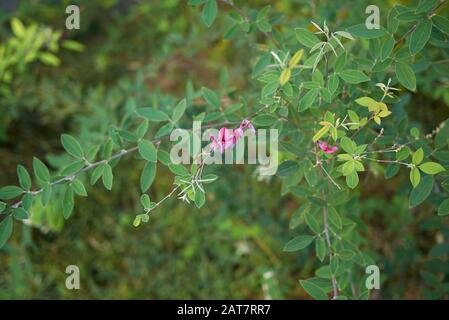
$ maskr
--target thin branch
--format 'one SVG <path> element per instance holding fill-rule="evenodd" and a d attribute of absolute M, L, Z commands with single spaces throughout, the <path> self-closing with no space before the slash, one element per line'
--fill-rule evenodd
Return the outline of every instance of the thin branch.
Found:
<path fill-rule="evenodd" d="M 324 233 L 328 251 L 329 263 L 330 264 L 332 260 L 332 246 L 330 240 L 329 231 L 328 218 L 327 220 L 328 215 L 327 208 L 324 204 L 322 213 L 323 215 L 323 224 L 324 228 L 323 233 Z M 333 291 L 333 298 L 334 298 L 338 297 L 339 293 L 336 278 L 334 274 L 331 274 L 331 278 Z M 322 178 L 323 176 L 323 169 L 321 165 L 318 165 L 317 168 L 319 173 Z M 323 201 L 326 201 L 326 197 L 324 192 L 325 191 L 321 190 L 321 196 Z M 316 161 L 317 163 L 321 163 L 321 159 L 319 157 L 318 152 L 316 152 Z"/>

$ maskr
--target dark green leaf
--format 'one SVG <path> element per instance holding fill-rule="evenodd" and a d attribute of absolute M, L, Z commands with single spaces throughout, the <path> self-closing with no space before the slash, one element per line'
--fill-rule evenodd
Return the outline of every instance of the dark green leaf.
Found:
<path fill-rule="evenodd" d="M 169 167 L 170 171 L 171 171 L 175 174 L 181 176 L 190 176 L 190 174 L 188 170 L 183 166 L 179 164 L 170 164 Z"/>
<path fill-rule="evenodd" d="M 62 136 L 61 134 L 61 142 L 65 150 L 71 155 L 77 158 L 83 158 L 84 154 L 81 146 L 77 140 L 73 137 L 72 136 L 67 134 L 63 134 Z"/>
<path fill-rule="evenodd" d="M 160 121 L 165 121 L 169 120 L 169 118 L 167 114 L 160 110 L 149 107 L 145 108 L 139 108 L 135 111 L 138 115 L 151 121 L 159 122 Z"/>
<path fill-rule="evenodd" d="M 217 15 L 218 11 L 216 0 L 206 0 L 206 2 L 203 8 L 202 15 L 203 22 L 204 22 L 207 27 L 210 27 L 213 23 Z"/>
<path fill-rule="evenodd" d="M 432 29 L 432 24 L 430 20 L 426 19 L 418 25 L 416 29 L 413 32 L 410 37 L 409 46 L 410 53 L 413 55 L 417 54 L 418 52 L 422 50 L 428 41 L 430 37 Z"/>
<path fill-rule="evenodd" d="M 104 164 L 104 171 L 102 177 L 102 181 L 106 189 L 111 190 L 113 185 L 113 174 L 111 166 L 108 164 Z"/>
<path fill-rule="evenodd" d="M 45 183 L 50 181 L 50 174 L 48 169 L 44 163 L 37 158 L 35 156 L 33 159 L 33 165 L 34 173 L 36 177 L 41 183 Z"/>
<path fill-rule="evenodd" d="M 142 140 L 138 142 L 139 154 L 146 160 L 152 162 L 156 162 L 157 160 L 157 151 L 154 145 L 151 141 L 147 140 Z"/>
<path fill-rule="evenodd" d="M 292 239 L 286 243 L 283 249 L 283 251 L 290 252 L 292 252 L 300 250 L 305 248 L 313 242 L 314 236 L 306 235 L 301 235 Z"/>
<path fill-rule="evenodd" d="M 351 69 L 347 69 L 340 72 L 339 75 L 343 80 L 347 82 L 352 84 L 356 84 L 368 81 L 371 79 L 361 71 L 359 70 Z"/>
<path fill-rule="evenodd" d="M 400 61 L 399 60 L 396 64 L 396 75 L 398 79 L 399 82 L 406 88 L 411 91 L 415 91 L 416 89 L 416 79 L 415 74 L 413 70 L 409 65 L 404 62 Z"/>
<path fill-rule="evenodd" d="M 17 173 L 19 181 L 20 186 L 25 190 L 30 190 L 31 186 L 32 183 L 31 178 L 26 168 L 21 165 L 18 165 L 17 168 Z"/>
<path fill-rule="evenodd" d="M 156 174 L 157 166 L 155 162 L 147 162 L 141 174 L 140 181 L 141 192 L 145 192 L 149 189 L 153 182 L 155 178 Z"/>
<path fill-rule="evenodd" d="M 12 233 L 13 227 L 13 223 L 12 216 L 8 216 L 7 218 L 0 222 L 0 248 L 3 247 L 3 246 L 10 237 Z"/>
<path fill-rule="evenodd" d="M 15 209 L 14 210 L 14 218 L 21 220 L 29 219 L 28 218 L 28 213 L 24 208 L 20 207 L 19 207 Z"/>
<path fill-rule="evenodd" d="M 206 87 L 202 87 L 201 90 L 202 96 L 208 104 L 212 106 L 216 109 L 220 108 L 221 104 L 219 96 L 213 91 Z"/>
<path fill-rule="evenodd" d="M 311 48 L 320 41 L 316 35 L 308 30 L 304 28 L 296 28 L 295 30 L 295 34 L 298 41 L 303 45 L 309 48 Z"/>
<path fill-rule="evenodd" d="M 74 194 L 72 189 L 71 188 L 67 188 L 64 194 L 63 203 L 62 202 L 63 210 L 63 215 L 65 219 L 68 219 L 70 216 L 73 210 L 74 206 Z"/>
<path fill-rule="evenodd" d="M 434 182 L 434 178 L 431 176 L 426 176 L 421 179 L 421 180 L 420 184 L 411 190 L 409 201 L 409 208 L 413 208 L 417 206 L 427 199 L 427 198 L 430 194 L 433 188 Z"/>
<path fill-rule="evenodd" d="M 319 287 L 319 286 L 312 282 L 307 280 L 300 280 L 299 282 L 306 292 L 315 299 L 320 300 L 326 300 L 328 299 L 327 295 L 324 290 Z"/>
<path fill-rule="evenodd" d="M 186 99 L 182 99 L 177 105 L 174 110 L 172 116 L 172 120 L 175 122 L 179 121 L 183 115 L 187 106 Z"/>
<path fill-rule="evenodd" d="M 14 186 L 6 186 L 1 188 L 0 189 L 0 200 L 9 200 L 15 198 L 20 195 L 24 192 L 20 187 Z"/>
<path fill-rule="evenodd" d="M 87 197 L 87 192 L 84 185 L 79 179 L 76 179 L 72 181 L 71 186 L 73 190 L 76 194 L 80 196 Z"/>

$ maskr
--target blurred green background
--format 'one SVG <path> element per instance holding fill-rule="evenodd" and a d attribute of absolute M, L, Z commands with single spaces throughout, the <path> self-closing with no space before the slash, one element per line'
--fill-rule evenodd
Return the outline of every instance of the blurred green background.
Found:
<path fill-rule="evenodd" d="M 78 199 L 72 219 L 64 221 L 61 210 L 57 205 L 33 209 L 33 227 L 15 223 L 13 237 L 0 251 L 0 298 L 147 299 L 255 299 L 273 298 L 300 299 L 308 297 L 298 284 L 298 279 L 312 275 L 317 266 L 311 249 L 295 254 L 282 252 L 283 244 L 295 234 L 289 227 L 289 217 L 300 204 L 294 197 L 280 197 L 280 180 L 258 181 L 253 174 L 255 166 L 223 166 L 219 171 L 220 181 L 210 186 L 205 207 L 200 210 L 171 199 L 153 213 L 148 224 L 135 229 L 131 223 L 140 209 L 139 177 L 143 165 L 131 156 L 123 159 L 116 168 L 114 189 L 109 192 L 98 186 L 88 188 L 89 198 Z M 210 30 L 201 23 L 200 11 L 181 0 L 148 1 L 128 0 L 63 1 L 51 0 L 10 1 L 0 0 L 0 45 L 6 46 L 15 36 L 11 29 L 11 18 L 16 17 L 27 29 L 36 24 L 34 38 L 43 37 L 35 58 L 25 62 L 22 55 L 29 47 L 14 53 L 16 59 L 0 61 L 0 186 L 16 183 L 16 165 L 20 163 L 31 169 L 33 155 L 46 160 L 54 170 L 59 169 L 63 160 L 60 133 L 71 133 L 82 141 L 100 141 L 111 123 L 119 125 L 127 97 L 134 96 L 139 104 L 174 105 L 185 94 L 188 83 L 197 89 L 204 85 L 235 97 L 258 86 L 250 75 L 258 47 L 264 41 L 263 37 L 241 35 L 230 41 L 222 39 L 231 21 L 223 14 L 230 9 L 220 4 L 221 15 Z M 424 205 L 410 212 L 401 194 L 405 175 L 388 181 L 374 177 L 368 188 L 362 188 L 353 203 L 351 213 L 367 225 L 362 231 L 367 240 L 367 250 L 382 270 L 383 289 L 371 298 L 444 298 L 448 295 L 431 289 L 437 272 L 449 273 L 446 267 L 449 248 L 441 239 L 449 235 L 448 225 L 435 220 L 435 208 Z M 318 15 L 334 23 L 360 23 L 364 21 L 365 1 L 255 1 L 235 1 L 244 8 L 260 8 L 269 3 L 291 25 L 306 25 Z M 448 117 L 449 94 L 448 83 L 436 88 L 422 78 L 421 89 L 413 99 L 413 105 L 426 104 L 436 112 L 424 112 L 409 105 L 409 115 L 423 131 L 428 131 Z M 150 191 L 151 199 L 161 199 L 170 189 L 173 175 L 162 166 Z M 81 30 L 65 30 L 65 7 L 70 4 L 79 4 L 81 11 Z M 81 273 L 81 290 L 70 291 L 65 288 L 65 267 L 71 264 L 78 265 Z M 82 44 L 56 50 L 50 49 L 66 40 L 73 40 Z M 383 15 L 396 1 L 377 1 Z M 449 74 L 444 64 L 438 72 Z M 38 54 L 52 51 L 51 56 Z"/>

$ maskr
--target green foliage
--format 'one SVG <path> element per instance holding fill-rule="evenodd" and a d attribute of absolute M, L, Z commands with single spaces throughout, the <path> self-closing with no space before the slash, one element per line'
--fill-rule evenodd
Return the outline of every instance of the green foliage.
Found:
<path fill-rule="evenodd" d="M 369 299 L 370 293 L 364 286 L 366 265 L 381 265 L 385 298 L 409 297 L 417 282 L 425 283 L 418 297 L 447 297 L 447 270 L 439 264 L 448 253 L 447 240 L 449 233 L 443 219 L 449 212 L 449 163 L 447 109 L 449 103 L 447 72 L 449 21 L 444 16 L 447 2 L 425 1 L 405 5 L 383 6 L 381 12 L 389 12 L 386 25 L 370 31 L 359 19 L 365 8 L 360 2 L 328 1 L 315 7 L 287 2 L 275 6 L 212 0 L 191 0 L 187 3 L 136 4 L 106 33 L 91 36 L 81 32 L 73 34 L 84 41 L 62 39 L 59 33 L 12 17 L 0 51 L 1 99 L 1 106 L 27 106 L 27 109 L 4 112 L 3 139 L 14 141 L 6 129 L 12 124 L 20 132 L 42 133 L 45 122 L 33 124 L 26 113 L 32 109 L 37 119 L 54 117 L 48 136 L 31 136 L 35 146 L 28 151 L 14 146 L 15 158 L 25 165 L 4 165 L 15 173 L 4 177 L 0 191 L 0 244 L 8 253 L 23 245 L 16 238 L 33 226 L 44 251 L 52 246 L 37 231 L 83 233 L 87 246 L 80 235 L 74 250 L 92 246 L 100 252 L 112 245 L 125 252 L 143 251 L 142 261 L 108 261 L 108 265 L 120 264 L 120 270 L 137 270 L 148 280 L 147 263 L 161 272 L 150 286 L 156 297 L 193 297 L 216 297 L 231 296 L 225 288 L 238 286 L 237 297 L 258 297 L 260 278 L 265 279 L 270 294 L 330 299 Z M 275 177 L 264 178 L 254 166 L 186 165 L 172 163 L 169 152 L 174 143 L 167 139 L 174 128 L 190 128 L 193 120 L 202 120 L 207 127 L 236 127 L 245 117 L 257 128 L 273 128 L 279 130 L 279 167 Z M 197 265 L 200 276 L 186 277 L 192 292 L 168 283 L 179 270 L 194 272 Z M 251 283 L 231 277 L 236 263 L 240 268 L 250 245 L 255 258 L 236 273 L 251 274 Z M 221 279 L 214 278 L 209 290 L 201 276 L 220 273 Z M 69 66 L 74 58 L 83 67 L 79 74 Z M 96 289 L 110 276 L 106 271 L 92 287 Z M 123 37 L 127 25 L 131 23 L 138 32 Z M 279 283 L 265 275 L 269 269 L 280 275 Z M 81 84 L 61 81 L 77 74 Z M 85 25 L 95 26 L 102 18 L 93 16 Z M 59 46 L 77 52 L 70 55 L 59 54 Z M 412 264 L 411 280 L 401 278 Z M 37 94 L 52 89 L 59 94 Z M 52 68 L 39 69 L 39 61 Z M 100 178 L 105 189 L 97 186 Z M 96 45 L 104 37 L 104 46 Z M 86 10 L 98 7 L 89 4 Z"/>

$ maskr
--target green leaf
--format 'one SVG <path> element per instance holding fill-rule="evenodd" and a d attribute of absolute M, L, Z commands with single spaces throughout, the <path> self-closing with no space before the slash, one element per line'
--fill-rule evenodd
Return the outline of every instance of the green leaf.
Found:
<path fill-rule="evenodd" d="M 286 160 L 280 164 L 276 173 L 278 176 L 282 177 L 289 176 L 293 174 L 300 168 L 298 162 L 296 161 L 290 160 Z"/>
<path fill-rule="evenodd" d="M 296 28 L 295 30 L 295 34 L 298 41 L 303 45 L 309 48 L 311 48 L 320 41 L 316 35 L 308 30 L 304 28 Z"/>
<path fill-rule="evenodd" d="M 357 172 L 358 171 L 353 171 L 352 173 L 346 176 L 346 182 L 349 188 L 353 189 L 357 186 L 359 182 L 359 178 Z"/>
<path fill-rule="evenodd" d="M 269 23 L 265 20 L 259 20 L 261 21 L 257 21 L 256 24 L 258 28 L 261 32 L 270 32 L 272 28 L 270 23 Z"/>
<path fill-rule="evenodd" d="M 321 229 L 319 224 L 317 220 L 311 213 L 307 212 L 305 212 L 304 215 L 306 223 L 308 226 L 312 231 L 313 232 L 317 234 L 320 234 L 322 230 Z"/>
<path fill-rule="evenodd" d="M 352 84 L 356 84 L 368 81 L 371 79 L 361 71 L 360 70 L 352 69 L 347 69 L 338 73 L 339 76 L 345 81 Z"/>
<path fill-rule="evenodd" d="M 390 55 L 394 47 L 395 43 L 394 37 L 390 35 L 389 34 L 387 38 L 384 42 L 381 49 L 381 59 L 382 61 L 388 58 Z"/>
<path fill-rule="evenodd" d="M 415 151 L 412 157 L 412 163 L 416 165 L 420 164 L 423 160 L 424 157 L 424 153 L 422 148 L 419 148 L 419 149 Z"/>
<path fill-rule="evenodd" d="M 402 147 L 396 154 L 396 160 L 398 161 L 402 161 L 408 158 L 410 154 L 410 150 L 406 147 Z"/>
<path fill-rule="evenodd" d="M 350 138 L 346 137 L 342 137 L 340 141 L 340 147 L 345 151 L 350 154 L 354 154 L 355 153 L 356 145 Z"/>
<path fill-rule="evenodd" d="M 430 37 L 432 29 L 432 24 L 430 20 L 426 19 L 417 26 L 417 27 L 413 32 L 410 37 L 409 46 L 410 53 L 413 55 L 417 54 L 418 52 L 422 50 L 428 41 Z"/>
<path fill-rule="evenodd" d="M 338 253 L 338 255 L 342 260 L 349 261 L 354 257 L 354 253 L 353 251 L 344 249 Z"/>
<path fill-rule="evenodd" d="M 198 189 L 197 188 L 195 195 L 195 201 L 194 199 L 195 205 L 199 208 L 201 208 L 205 203 L 205 193 L 202 191 Z"/>
<path fill-rule="evenodd" d="M 435 144 L 436 148 L 442 148 L 445 146 L 447 146 L 449 138 L 449 122 L 447 119 L 443 124 L 443 125 L 438 131 L 435 137 Z"/>
<path fill-rule="evenodd" d="M 290 252 L 292 252 L 300 250 L 305 248 L 313 242 L 314 236 L 306 235 L 301 235 L 292 239 L 286 243 L 283 249 L 283 251 Z"/>
<path fill-rule="evenodd" d="M 430 194 L 433 188 L 434 183 L 434 179 L 432 176 L 428 175 L 429 176 L 424 176 L 419 184 L 419 185 L 412 189 L 409 200 L 409 208 L 413 208 L 417 206 L 427 199 L 427 198 Z"/>
<path fill-rule="evenodd" d="M 330 264 L 330 270 L 333 275 L 336 275 L 338 270 L 339 265 L 339 261 L 337 257 L 335 256 L 333 256 L 331 261 Z"/>
<path fill-rule="evenodd" d="M 60 62 L 60 59 L 55 55 L 49 52 L 39 52 L 37 58 L 45 64 L 51 66 L 59 66 Z"/>
<path fill-rule="evenodd" d="M 159 162 L 160 162 L 165 165 L 168 166 L 171 162 L 170 154 L 167 152 L 163 150 L 159 150 L 158 153 L 158 158 Z"/>
<path fill-rule="evenodd" d="M 156 133 L 155 138 L 157 139 L 162 137 L 167 136 L 171 133 L 174 127 L 173 123 L 169 122 L 170 123 L 167 123 L 161 127 L 159 129 Z"/>
<path fill-rule="evenodd" d="M 202 87 L 201 90 L 202 96 L 207 103 L 212 106 L 216 109 L 220 108 L 221 104 L 219 96 L 213 91 L 210 89 L 206 87 Z"/>
<path fill-rule="evenodd" d="M 169 167 L 170 171 L 172 171 L 175 175 L 184 176 L 190 176 L 190 174 L 188 170 L 182 165 L 178 164 L 170 164 Z"/>
<path fill-rule="evenodd" d="M 72 175 L 73 174 L 79 171 L 84 168 L 85 162 L 84 164 L 84 160 L 76 160 L 63 169 L 60 174 L 64 176 Z"/>
<path fill-rule="evenodd" d="M 353 36 L 368 39 L 372 39 L 379 38 L 387 34 L 387 32 L 385 28 L 381 26 L 379 29 L 368 29 L 364 23 L 356 25 L 347 28 L 347 31 L 351 33 Z"/>
<path fill-rule="evenodd" d="M 0 201 L 0 213 L 1 213 L 5 210 L 7 205 L 6 204 L 6 203 Z"/>
<path fill-rule="evenodd" d="M 419 167 L 420 170 L 427 174 L 434 175 L 439 173 L 445 171 L 445 168 L 438 163 L 434 162 L 428 162 L 421 164 Z"/>
<path fill-rule="evenodd" d="M 312 138 L 313 141 L 316 142 L 320 139 L 326 134 L 327 134 L 330 128 L 329 126 L 324 126 L 319 130 L 317 132 Z"/>
<path fill-rule="evenodd" d="M 326 300 L 328 299 L 327 295 L 324 290 L 314 283 L 308 280 L 300 280 L 299 282 L 305 291 L 316 300 Z"/>
<path fill-rule="evenodd" d="M 170 120 L 167 114 L 160 110 L 149 107 L 145 108 L 140 108 L 136 109 L 136 113 L 140 116 L 151 121 L 157 122 Z"/>
<path fill-rule="evenodd" d="M 271 126 L 279 119 L 275 116 L 270 114 L 262 114 L 255 117 L 254 117 L 252 121 L 255 126 L 259 126 L 263 127 L 267 126 Z"/>
<path fill-rule="evenodd" d="M 28 213 L 24 208 L 20 207 L 19 207 L 15 209 L 14 210 L 14 218 L 21 220 L 29 219 L 28 218 Z"/>
<path fill-rule="evenodd" d="M 61 134 L 61 142 L 65 150 L 71 155 L 75 157 L 80 159 L 84 157 L 84 154 L 81 146 L 77 140 L 73 137 L 67 134 L 63 134 L 62 136 Z"/>
<path fill-rule="evenodd" d="M 71 186 L 74 192 L 78 195 L 83 197 L 87 197 L 87 192 L 84 185 L 79 179 L 76 179 L 72 181 Z"/>
<path fill-rule="evenodd" d="M 33 195 L 28 193 L 29 194 L 25 194 L 22 198 L 22 205 L 25 210 L 29 210 L 30 209 L 32 205 L 34 200 L 34 196 Z"/>
<path fill-rule="evenodd" d="M 136 142 L 138 140 L 137 136 L 133 133 L 129 131 L 119 129 L 115 131 L 119 134 L 120 138 L 121 137 L 125 140 L 131 142 Z"/>
<path fill-rule="evenodd" d="M 139 153 L 141 157 L 148 161 L 152 162 L 156 162 L 157 160 L 157 151 L 154 145 L 151 141 L 147 140 L 140 140 L 138 143 Z"/>
<path fill-rule="evenodd" d="M 438 215 L 441 216 L 445 216 L 449 214 L 449 199 L 447 199 L 443 201 L 438 208 Z"/>
<path fill-rule="evenodd" d="M 30 190 L 31 186 L 32 183 L 31 178 L 26 168 L 21 165 L 18 165 L 17 168 L 17 173 L 19 181 L 20 186 L 25 190 Z"/>
<path fill-rule="evenodd" d="M 302 97 L 298 106 L 298 111 L 301 112 L 302 112 L 310 108 L 313 104 L 315 100 L 318 95 L 319 91 L 318 89 L 313 89 L 308 92 Z"/>
<path fill-rule="evenodd" d="M 26 36 L 26 29 L 22 22 L 17 18 L 15 17 L 14 16 L 11 20 L 11 28 L 15 36 L 19 38 L 24 38 L 22 37 Z"/>
<path fill-rule="evenodd" d="M 136 227 L 138 227 L 141 223 L 141 215 L 137 215 L 134 220 L 133 222 L 133 226 Z"/>
<path fill-rule="evenodd" d="M 262 54 L 254 66 L 252 73 L 252 77 L 254 78 L 259 76 L 270 63 L 272 58 L 271 54 L 267 52 L 267 53 Z"/>
<path fill-rule="evenodd" d="M 217 15 L 218 11 L 216 0 L 206 0 L 206 2 L 203 8 L 202 15 L 202 19 L 206 26 L 209 27 L 212 25 Z"/>
<path fill-rule="evenodd" d="M 328 213 L 329 221 L 335 226 L 339 229 L 341 229 L 343 224 L 342 221 L 342 220 L 337 210 L 333 207 L 328 207 Z"/>
<path fill-rule="evenodd" d="M 151 203 L 150 198 L 148 194 L 142 194 L 140 198 L 140 202 L 142 206 L 146 209 L 150 208 L 151 207 Z"/>
<path fill-rule="evenodd" d="M 142 139 L 144 137 L 148 130 L 149 125 L 149 121 L 146 119 L 137 127 L 136 132 L 136 136 L 138 139 Z"/>
<path fill-rule="evenodd" d="M 449 199 L 445 199 L 440 205 L 438 209 L 438 215 L 440 216 L 444 216 L 449 214 Z"/>
<path fill-rule="evenodd" d="M 142 192 L 146 192 L 149 189 L 153 182 L 155 178 L 156 174 L 157 166 L 155 162 L 147 162 L 141 174 L 140 179 L 140 187 Z"/>
<path fill-rule="evenodd" d="M 441 16 L 435 15 L 437 16 L 432 17 L 432 22 L 434 26 L 442 32 L 448 35 L 449 35 L 449 19 L 446 18 Z"/>
<path fill-rule="evenodd" d="M 283 69 L 280 75 L 279 82 L 281 86 L 283 86 L 287 83 L 291 76 L 291 70 L 290 68 L 287 68 Z"/>
<path fill-rule="evenodd" d="M 105 167 L 106 164 L 103 163 L 95 168 L 91 176 L 90 182 L 93 186 L 98 180 L 103 175 Z"/>
<path fill-rule="evenodd" d="M 224 111 L 224 112 L 226 115 L 230 115 L 241 109 L 244 105 L 241 103 L 237 103 L 227 107 Z"/>
<path fill-rule="evenodd" d="M 186 99 L 182 99 L 177 105 L 173 111 L 172 118 L 173 121 L 176 122 L 180 120 L 184 113 L 186 109 L 187 105 Z"/>
<path fill-rule="evenodd" d="M 63 40 L 61 46 L 66 49 L 69 50 L 80 52 L 82 52 L 84 49 L 84 45 L 76 41 L 72 40 Z"/>
<path fill-rule="evenodd" d="M 41 196 L 41 202 L 44 207 L 48 204 L 51 198 L 52 194 L 52 185 L 49 183 L 47 183 L 43 188 L 43 190 Z"/>
<path fill-rule="evenodd" d="M 421 13 L 430 11 L 432 9 L 438 4 L 439 0 L 420 0 L 419 4 L 418 5 L 415 10 L 415 13 Z"/>
<path fill-rule="evenodd" d="M 102 177 L 102 181 L 106 189 L 111 190 L 113 185 L 113 174 L 111 166 L 108 164 L 104 164 L 104 171 Z"/>
<path fill-rule="evenodd" d="M 14 186 L 6 186 L 1 188 L 0 189 L 0 200 L 8 200 L 13 199 L 20 195 L 24 192 L 20 187 Z"/>
<path fill-rule="evenodd" d="M 63 203 L 62 202 L 63 211 L 63 215 L 65 219 L 68 219 L 71 215 L 73 211 L 74 207 L 74 194 L 72 189 L 71 188 L 67 188 L 64 194 Z"/>
<path fill-rule="evenodd" d="M 326 244 L 324 239 L 322 238 L 324 237 L 318 236 L 315 243 L 315 248 L 316 254 L 318 258 L 321 262 L 323 262 L 326 256 L 327 250 Z"/>
<path fill-rule="evenodd" d="M 0 248 L 3 247 L 3 246 L 10 237 L 12 233 L 13 227 L 13 223 L 12 216 L 9 216 L 0 222 Z"/>
<path fill-rule="evenodd" d="M 401 61 L 396 62 L 396 68 L 395 72 L 399 82 L 406 88 L 411 91 L 415 91 L 416 89 L 416 79 L 415 74 L 412 68 L 407 64 Z"/>
<path fill-rule="evenodd" d="M 409 178 L 411 183 L 414 188 L 419 185 L 421 178 L 421 176 L 419 170 L 415 167 L 413 167 L 410 172 Z"/>
<path fill-rule="evenodd" d="M 50 178 L 50 174 L 48 169 L 44 163 L 37 158 L 35 156 L 33 159 L 33 165 L 34 173 L 36 177 L 40 182 L 44 183 L 49 182 Z"/>

